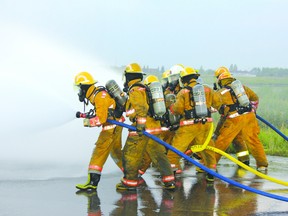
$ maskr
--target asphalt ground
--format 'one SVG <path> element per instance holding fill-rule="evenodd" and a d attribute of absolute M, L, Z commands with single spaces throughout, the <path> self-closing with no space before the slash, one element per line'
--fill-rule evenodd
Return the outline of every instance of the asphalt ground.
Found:
<path fill-rule="evenodd" d="M 286 202 L 260 195 L 238 188 L 219 179 L 215 179 L 213 184 L 206 183 L 205 174 L 201 173 L 197 174 L 193 165 L 189 165 L 182 174 L 177 176 L 176 184 L 178 188 L 174 191 L 169 191 L 162 189 L 158 172 L 153 168 L 149 169 L 143 176 L 144 182 L 135 192 L 117 192 L 115 186 L 122 176 L 121 172 L 103 174 L 97 190 L 97 192 L 85 193 L 76 190 L 75 185 L 86 181 L 86 177 L 68 178 L 53 178 L 41 180 L 22 180 L 18 179 L 12 180 L 0 180 L 0 216 L 31 216 L 70 215 L 68 216 L 91 215 L 222 215 L 288 215 L 288 203 Z M 288 197 L 288 187 L 280 185 L 258 177 L 234 164 L 226 159 L 221 159 L 218 169 L 218 173 L 250 187 L 263 191 L 285 197 Z M 288 159 L 281 157 L 268 157 L 269 161 L 269 169 L 267 174 L 283 181 L 287 181 L 287 169 Z M 252 161 L 251 167 L 254 166 Z"/>

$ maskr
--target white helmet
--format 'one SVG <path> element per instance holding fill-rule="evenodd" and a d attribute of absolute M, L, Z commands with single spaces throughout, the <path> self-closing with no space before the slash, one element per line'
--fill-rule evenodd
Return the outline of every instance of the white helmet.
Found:
<path fill-rule="evenodd" d="M 179 64 L 175 65 L 170 68 L 170 73 L 168 77 L 168 82 L 171 83 L 174 81 L 178 80 L 180 77 L 180 73 L 181 71 L 185 71 L 185 69 L 183 65 Z"/>

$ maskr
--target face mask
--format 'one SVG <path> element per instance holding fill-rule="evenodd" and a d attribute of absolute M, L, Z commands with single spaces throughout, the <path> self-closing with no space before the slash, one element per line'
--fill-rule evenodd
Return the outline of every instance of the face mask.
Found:
<path fill-rule="evenodd" d="M 213 85 L 213 90 L 216 90 L 214 91 L 218 90 L 217 84 L 214 82 Z"/>
<path fill-rule="evenodd" d="M 78 95 L 79 99 L 80 102 L 84 102 L 86 94 L 85 90 L 83 90 L 80 86 L 79 91 Z"/>
<path fill-rule="evenodd" d="M 169 86 L 170 90 L 174 91 L 178 83 L 178 79 L 177 81 L 174 81 L 170 83 L 169 82 Z"/>
<path fill-rule="evenodd" d="M 128 85 L 124 84 L 123 92 L 126 92 L 127 93 L 129 89 Z"/>

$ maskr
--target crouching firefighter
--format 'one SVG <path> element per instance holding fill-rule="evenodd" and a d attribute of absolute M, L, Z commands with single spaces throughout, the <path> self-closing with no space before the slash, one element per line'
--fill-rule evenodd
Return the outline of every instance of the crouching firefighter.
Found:
<path fill-rule="evenodd" d="M 144 75 L 140 66 L 136 63 L 133 63 L 126 66 L 123 76 L 124 80 L 124 88 L 127 92 L 129 96 L 126 105 L 126 115 L 137 129 L 136 131 L 130 131 L 123 150 L 123 158 L 124 176 L 121 180 L 121 182 L 116 185 L 116 190 L 135 190 L 139 184 L 138 175 L 138 170 L 141 165 L 143 154 L 147 152 L 152 161 L 152 163 L 156 165 L 161 174 L 163 184 L 163 188 L 170 189 L 174 189 L 175 187 L 174 176 L 165 152 L 165 147 L 143 135 L 144 130 L 149 133 L 158 136 L 161 132 L 161 128 L 160 121 L 156 120 L 148 114 L 149 110 L 149 106 L 146 88 L 142 81 Z"/>
<path fill-rule="evenodd" d="M 86 183 L 82 184 L 77 184 L 75 188 L 82 190 L 93 190 L 97 189 L 103 167 L 110 153 L 112 158 L 119 168 L 123 171 L 122 158 L 122 154 L 121 150 L 122 146 L 122 127 L 107 123 L 107 119 L 113 119 L 122 122 L 126 119 L 122 115 L 124 109 L 123 109 L 126 99 L 123 95 L 123 101 L 119 100 L 116 107 L 116 98 L 115 99 L 109 94 L 107 89 L 103 86 L 96 86 L 97 81 L 87 72 L 80 72 L 75 77 L 75 85 L 80 89 L 78 94 L 80 102 L 84 102 L 84 111 L 86 106 L 89 102 L 95 107 L 87 113 L 76 112 L 76 117 L 80 117 L 84 118 L 84 126 L 89 127 L 98 127 L 102 126 L 102 129 L 100 133 L 91 157 L 88 169 L 88 179 Z M 105 85 L 109 87 L 109 82 Z"/>
<path fill-rule="evenodd" d="M 208 87 L 198 83 L 196 81 L 200 75 L 192 68 L 188 67 L 180 72 L 180 80 L 184 86 L 177 95 L 175 103 L 170 106 L 170 112 L 181 115 L 183 117 L 180 120 L 180 127 L 176 131 L 172 141 L 172 146 L 184 153 L 187 149 L 190 144 L 195 145 L 201 145 L 205 142 L 207 138 L 212 125 L 212 121 L 210 109 L 213 101 L 213 91 Z M 200 152 L 202 158 L 205 166 L 211 169 L 216 170 L 216 164 L 215 155 L 213 151 L 208 150 L 204 149 L 204 150 Z M 178 170 L 180 156 L 171 151 L 168 151 L 168 158 L 174 171 Z M 206 177 L 207 181 L 214 181 L 214 177 L 208 173 L 207 173 Z M 207 145 L 214 146 L 214 144 L 211 139 Z"/>

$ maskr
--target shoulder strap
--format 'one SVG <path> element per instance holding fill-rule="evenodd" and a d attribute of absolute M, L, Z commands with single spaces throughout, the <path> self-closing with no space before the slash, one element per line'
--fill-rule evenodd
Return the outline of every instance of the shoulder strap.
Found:
<path fill-rule="evenodd" d="M 233 104 L 231 105 L 226 105 L 230 108 L 229 109 L 230 112 L 235 111 L 237 110 L 239 106 L 239 102 L 236 96 L 234 91 L 233 91 L 232 87 L 228 86 L 222 86 L 225 88 L 230 90 L 231 98 L 232 96 Z"/>
<path fill-rule="evenodd" d="M 192 103 L 194 103 L 193 90 L 194 89 L 190 86 L 185 86 L 184 88 L 189 90 L 190 92 L 189 91 L 190 98 Z"/>
<path fill-rule="evenodd" d="M 148 87 L 145 85 L 141 83 L 137 83 L 133 84 L 132 86 L 130 86 L 129 90 L 136 86 L 145 88 L 146 95 L 147 101 L 146 101 L 149 107 L 148 111 L 148 115 L 152 116 L 153 118 L 154 114 L 153 105 L 152 97 L 149 87 Z M 128 92 L 129 94 L 129 91 Z"/>
<path fill-rule="evenodd" d="M 99 93 L 99 92 L 104 91 L 108 92 L 106 88 L 103 86 L 98 86 L 98 89 L 94 89 L 96 90 L 93 92 L 95 96 Z"/>
<path fill-rule="evenodd" d="M 128 93 L 129 91 L 130 90 L 134 87 L 138 87 L 136 86 L 141 87 L 142 87 L 146 89 L 147 91 L 147 86 L 143 85 L 145 84 L 139 83 L 134 83 L 134 84 L 130 86 L 129 90 L 128 89 Z"/>

